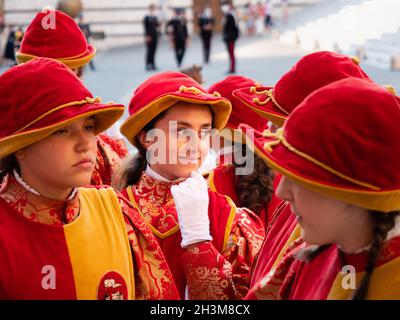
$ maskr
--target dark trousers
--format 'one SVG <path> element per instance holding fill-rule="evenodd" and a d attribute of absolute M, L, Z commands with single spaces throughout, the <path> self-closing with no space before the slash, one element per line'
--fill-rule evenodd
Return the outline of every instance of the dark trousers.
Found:
<path fill-rule="evenodd" d="M 229 55 L 230 61 L 230 67 L 229 71 L 230 73 L 234 73 L 236 69 L 235 58 L 234 45 L 235 47 L 235 41 L 226 41 L 226 44 Z"/>
<path fill-rule="evenodd" d="M 146 43 L 146 50 L 147 48 L 146 55 L 146 68 L 155 68 L 155 56 L 157 45 L 157 39 L 153 37 L 152 41 Z"/>
<path fill-rule="evenodd" d="M 175 53 L 178 66 L 179 67 L 180 67 L 185 53 L 186 47 L 186 43 L 183 41 L 176 41 L 175 44 Z"/>
<path fill-rule="evenodd" d="M 211 42 L 211 37 L 209 36 L 202 36 L 203 51 L 204 61 L 204 62 L 208 63 L 209 61 L 210 52 Z"/>

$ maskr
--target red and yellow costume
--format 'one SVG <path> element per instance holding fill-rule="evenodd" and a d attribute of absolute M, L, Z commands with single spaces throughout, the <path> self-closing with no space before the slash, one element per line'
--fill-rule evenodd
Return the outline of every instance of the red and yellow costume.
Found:
<path fill-rule="evenodd" d="M 140 180 L 136 185 L 128 187 L 123 193 L 134 205 L 141 214 L 152 231 L 157 238 L 169 264 L 182 299 L 185 297 L 185 287 L 188 286 L 190 299 L 232 299 L 244 297 L 249 287 L 250 276 L 249 271 L 262 243 L 264 231 L 262 224 L 252 212 L 236 207 L 231 199 L 214 192 L 209 191 L 209 209 L 210 229 L 213 240 L 193 247 L 189 250 L 181 249 L 180 244 L 182 240 L 180 232 L 177 214 L 170 188 L 175 183 L 161 181 L 156 179 L 144 172 Z"/>
<path fill-rule="evenodd" d="M 124 193 L 141 213 L 146 222 L 159 241 L 175 279 L 181 298 L 185 298 L 185 287 L 188 286 L 189 298 L 194 299 L 232 299 L 244 297 L 248 291 L 250 278 L 250 268 L 261 246 L 264 235 L 264 228 L 257 216 L 244 209 L 237 209 L 232 200 L 215 192 L 209 192 L 209 211 L 210 231 L 213 241 L 194 244 L 186 249 L 181 248 L 181 235 L 179 227 L 178 217 L 170 188 L 177 182 L 170 182 L 162 181 L 144 172 L 137 184 L 127 188 Z M 136 136 L 154 117 L 171 107 L 179 101 L 183 101 L 208 107 L 213 111 L 213 127 L 220 130 L 225 127 L 232 105 L 217 92 L 210 94 L 196 82 L 187 76 L 177 72 L 164 72 L 149 78 L 136 89 L 129 107 L 130 116 L 121 127 L 121 133 L 136 147 L 138 143 Z"/>
<path fill-rule="evenodd" d="M 16 54 L 17 63 L 23 63 L 38 57 L 50 58 L 55 59 L 72 69 L 77 69 L 86 65 L 96 55 L 96 48 L 92 45 L 88 43 L 86 37 L 73 19 L 64 13 L 57 10 L 53 11 L 49 9 L 38 13 L 28 26 L 22 40 L 20 49 Z M 127 156 L 128 152 L 126 147 L 122 141 L 115 140 L 103 133 L 97 137 L 97 145 L 98 149 L 95 169 L 91 181 L 91 185 L 112 185 L 114 176 L 118 173 L 121 164 L 121 160 Z M 54 29 L 50 24 L 47 28 L 43 27 L 43 23 L 51 23 L 55 23 Z M 50 16 L 54 13 L 54 19 Z"/>
<path fill-rule="evenodd" d="M 1 260 L 0 299 L 174 299 L 178 297 L 175 285 L 163 254 L 155 239 L 140 216 L 121 195 L 116 194 L 111 188 L 80 188 L 75 196 L 66 202 L 48 199 L 30 192 L 17 182 L 13 175 L 7 175 L 1 186 L 0 207 L 2 218 L 0 225 Z M 55 269 L 55 289 L 45 289 L 42 284 L 45 275 L 41 269 L 49 264 Z"/>
<path fill-rule="evenodd" d="M 232 94 L 234 98 L 266 119 L 280 127 L 295 108 L 312 92 L 330 83 L 350 77 L 358 78 L 371 81 L 358 64 L 358 60 L 344 55 L 325 51 L 320 51 L 305 56 L 301 59 L 284 75 L 280 79 L 274 87 L 263 87 L 257 86 L 245 87 L 234 90 Z M 300 228 L 297 224 L 295 217 L 292 213 L 289 205 L 274 195 L 269 205 L 268 216 L 268 224 L 266 228 L 266 238 L 260 253 L 260 257 L 255 266 L 252 277 L 252 285 L 270 272 L 271 268 L 276 266 L 291 243 L 300 236 Z M 274 183 L 274 191 L 277 187 L 281 177 L 278 171 Z M 263 131 L 252 125 L 255 130 Z"/>
<path fill-rule="evenodd" d="M 137 211 L 122 196 L 117 194 L 110 188 L 75 188 L 67 201 L 57 201 L 45 198 L 23 182 L 14 168 L 14 173 L 8 171 L 0 187 L 0 258 L 2 262 L 0 268 L 0 299 L 174 299 L 178 297 L 176 287 L 164 256 L 156 240 Z M 124 106 L 112 103 L 104 104 L 95 99 L 73 72 L 63 64 L 51 59 L 38 58 L 12 68 L 0 76 L 1 117 L 0 130 L 0 158 L 6 158 L 19 150 L 44 139 L 61 129 L 82 118 L 93 117 L 95 122 L 94 135 L 105 130 L 122 116 Z"/>
<path fill-rule="evenodd" d="M 247 131 L 248 135 L 253 139 L 255 152 L 270 166 L 283 175 L 306 188 L 325 196 L 380 214 L 400 210 L 400 177 L 396 168 L 400 160 L 400 148 L 396 139 L 400 134 L 398 123 L 400 116 L 400 99 L 390 92 L 369 81 L 353 78 L 348 78 L 335 82 L 316 91 L 307 98 L 290 115 L 283 128 L 276 133 Z M 342 270 L 344 266 L 355 267 L 357 288 L 365 273 L 369 250 L 369 246 L 351 254 L 342 252 L 337 244 L 327 244 L 327 247 L 309 262 L 304 262 L 304 252 L 313 248 L 298 237 L 285 242 L 285 246 L 291 242 L 282 258 L 274 261 L 273 265 L 261 264 L 247 299 L 350 299 L 355 289 L 342 284 L 348 274 Z M 371 276 L 366 299 L 400 299 L 400 278 L 397 271 L 400 266 L 400 236 L 398 221 L 384 241 Z M 374 124 L 367 133 L 363 129 L 366 123 Z M 249 126 L 241 126 L 242 130 L 247 130 Z M 379 167 L 379 174 L 376 173 L 375 167 Z M 271 259 L 269 255 L 260 259 Z M 296 234 L 297 226 L 291 234 Z M 349 152 L 355 148 L 358 152 Z M 283 209 L 283 216 L 287 214 Z"/>

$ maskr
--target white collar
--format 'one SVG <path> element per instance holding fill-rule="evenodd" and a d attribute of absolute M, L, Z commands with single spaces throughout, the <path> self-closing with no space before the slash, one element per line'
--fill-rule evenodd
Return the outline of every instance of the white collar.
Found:
<path fill-rule="evenodd" d="M 33 188 L 28 185 L 22 178 L 15 169 L 13 172 L 15 178 L 18 183 L 28 191 L 38 196 L 41 196 L 39 192 L 38 192 Z M 68 201 L 74 198 L 78 190 L 78 188 L 74 188 L 70 195 L 67 199 L 66 201 Z"/>
<path fill-rule="evenodd" d="M 185 180 L 184 178 L 179 178 L 175 180 L 172 181 L 164 177 L 155 171 L 148 165 L 147 166 L 145 172 L 150 176 L 155 179 L 160 181 L 173 183 Z"/>

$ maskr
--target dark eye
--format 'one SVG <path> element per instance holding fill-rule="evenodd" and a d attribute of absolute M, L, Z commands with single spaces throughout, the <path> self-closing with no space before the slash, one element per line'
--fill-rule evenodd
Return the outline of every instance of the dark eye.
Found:
<path fill-rule="evenodd" d="M 182 137 L 186 137 L 190 136 L 191 132 L 190 129 L 186 128 L 177 128 L 177 132 L 178 136 Z"/>
<path fill-rule="evenodd" d="M 204 128 L 206 129 L 202 129 L 201 132 L 201 137 L 210 137 L 212 134 L 212 129 L 210 128 Z"/>
<path fill-rule="evenodd" d="M 68 133 L 68 130 L 66 129 L 61 129 L 57 130 L 57 131 L 52 134 L 54 135 L 60 135 Z"/>
<path fill-rule="evenodd" d="M 85 126 L 85 128 L 86 130 L 91 132 L 94 131 L 95 126 L 93 124 L 89 124 Z"/>

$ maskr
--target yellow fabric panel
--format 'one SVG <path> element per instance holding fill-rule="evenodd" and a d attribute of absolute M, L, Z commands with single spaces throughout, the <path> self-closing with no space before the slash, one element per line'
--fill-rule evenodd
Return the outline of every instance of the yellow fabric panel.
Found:
<path fill-rule="evenodd" d="M 397 258 L 375 268 L 372 275 L 366 299 L 370 300 L 400 300 L 400 257 Z M 346 300 L 350 298 L 353 291 L 352 289 L 344 289 L 342 286 L 342 280 L 346 274 L 343 273 L 339 273 L 336 278 L 328 295 L 328 300 Z M 356 282 L 358 286 L 365 273 L 366 272 L 356 273 Z"/>
<path fill-rule="evenodd" d="M 94 189 L 96 188 L 79 188 L 80 216 L 73 222 L 64 227 L 65 234 L 74 275 L 76 290 L 78 299 L 97 299 L 97 294 L 99 285 L 102 278 L 107 272 L 114 271 L 120 274 L 125 280 L 128 290 L 128 299 L 135 299 L 134 271 L 131 251 L 125 223 L 117 197 L 112 188 Z"/>
<path fill-rule="evenodd" d="M 297 224 L 290 236 L 281 250 L 271 269 L 272 270 L 274 270 L 277 266 L 283 257 L 288 247 L 296 240 L 301 237 L 301 229 L 300 225 Z"/>

